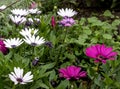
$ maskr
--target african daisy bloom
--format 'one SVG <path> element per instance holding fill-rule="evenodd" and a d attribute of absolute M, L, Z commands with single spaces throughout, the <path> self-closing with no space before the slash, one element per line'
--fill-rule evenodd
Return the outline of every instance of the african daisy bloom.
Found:
<path fill-rule="evenodd" d="M 13 13 L 12 14 L 19 16 L 25 16 L 29 14 L 29 12 L 25 9 L 14 9 L 10 11 Z"/>
<path fill-rule="evenodd" d="M 0 39 L 0 50 L 3 54 L 7 54 L 8 50 L 5 46 L 5 45 L 3 41 L 3 40 Z"/>
<path fill-rule="evenodd" d="M 15 16 L 11 15 L 9 16 L 10 18 L 14 23 L 19 25 L 20 24 L 25 22 L 26 20 L 26 18 L 21 16 Z"/>
<path fill-rule="evenodd" d="M 33 74 L 32 76 L 30 71 L 28 72 L 23 76 L 23 74 L 24 70 L 19 68 L 18 66 L 18 68 L 14 67 L 14 72 L 11 72 L 11 74 L 9 74 L 9 78 L 13 81 L 15 85 L 18 84 L 25 84 L 29 82 L 30 82 L 34 81 L 32 80 L 33 76 Z"/>
<path fill-rule="evenodd" d="M 4 41 L 5 47 L 10 48 L 15 48 L 19 46 L 23 43 L 22 39 L 18 38 L 13 38 L 9 39 L 5 39 Z"/>
<path fill-rule="evenodd" d="M 65 9 L 61 8 L 63 9 L 59 9 L 58 13 L 57 11 L 58 15 L 59 15 L 63 17 L 72 17 L 78 13 L 72 9 L 68 8 Z"/>
<path fill-rule="evenodd" d="M 69 27 L 75 24 L 75 20 L 72 18 L 68 18 L 66 17 L 58 23 L 60 23 L 60 25 L 67 27 Z"/>
<path fill-rule="evenodd" d="M 32 46 L 38 46 L 43 44 L 44 42 L 45 44 L 45 39 L 42 37 L 37 36 L 33 35 L 31 36 L 25 36 L 25 38 L 23 40 L 27 43 Z"/>
<path fill-rule="evenodd" d="M 70 66 L 67 66 L 69 67 L 59 69 L 59 73 L 60 77 L 66 78 L 68 80 L 78 80 L 79 79 L 87 76 L 87 73 L 85 71 L 81 71 L 81 68 L 76 66 L 72 66 L 74 65 Z"/>
<path fill-rule="evenodd" d="M 94 45 L 93 45 L 87 48 L 86 48 L 85 52 L 86 56 L 90 57 L 91 58 L 95 59 L 94 62 L 101 62 L 105 64 L 106 62 L 106 60 L 115 60 L 116 55 L 117 57 L 117 52 L 113 52 L 113 48 L 111 47 L 106 47 L 103 43 L 102 45 L 98 44 Z"/>
<path fill-rule="evenodd" d="M 26 28 L 22 30 L 21 29 L 20 34 L 23 36 L 30 36 L 35 35 L 38 31 L 38 29 L 30 28 Z"/>

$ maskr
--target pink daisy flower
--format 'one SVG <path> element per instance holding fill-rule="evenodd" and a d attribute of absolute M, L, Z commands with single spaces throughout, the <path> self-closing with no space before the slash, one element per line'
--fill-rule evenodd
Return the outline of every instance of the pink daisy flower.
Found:
<path fill-rule="evenodd" d="M 111 47 L 107 47 L 103 44 L 104 45 L 97 44 L 95 45 L 93 45 L 87 48 L 86 48 L 85 52 L 86 56 L 90 57 L 96 60 L 93 61 L 96 62 L 101 62 L 105 64 L 106 62 L 106 60 L 115 60 L 116 55 L 117 57 L 117 52 L 113 52 L 113 48 Z"/>
<path fill-rule="evenodd" d="M 81 71 L 81 68 L 80 67 L 72 66 L 68 66 L 67 68 L 63 68 L 59 69 L 59 71 L 60 75 L 59 73 L 60 77 L 66 78 L 68 80 L 74 79 L 77 80 L 83 77 L 86 77 L 87 75 L 88 74 L 84 71 Z"/>

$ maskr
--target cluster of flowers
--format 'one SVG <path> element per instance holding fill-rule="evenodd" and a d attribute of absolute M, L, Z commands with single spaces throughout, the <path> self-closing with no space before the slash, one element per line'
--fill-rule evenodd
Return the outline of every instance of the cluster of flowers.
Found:
<path fill-rule="evenodd" d="M 40 11 L 39 11 L 37 7 L 36 7 L 34 2 L 30 5 L 32 6 L 28 9 L 15 9 L 11 10 L 12 15 L 9 15 L 10 19 L 17 25 L 21 24 L 26 22 L 30 24 L 31 22 L 31 25 L 34 21 L 39 22 L 41 21 L 37 18 L 31 19 L 33 18 L 27 18 L 26 16 L 30 14 L 32 15 L 33 14 L 39 14 L 42 12 Z"/>
<path fill-rule="evenodd" d="M 73 25 L 74 23 L 75 25 L 75 21 L 72 17 L 78 13 L 72 9 L 67 8 L 65 9 L 61 8 L 63 9 L 59 9 L 58 13 L 57 11 L 58 15 L 59 15 L 63 17 L 63 18 L 60 22 L 59 21 L 60 25 L 67 27 L 69 27 Z"/>
<path fill-rule="evenodd" d="M 36 34 L 38 31 L 39 30 L 35 29 L 26 28 L 21 31 L 20 30 L 20 34 L 24 37 L 23 41 L 22 39 L 18 38 L 8 39 L 5 39 L 3 42 L 1 39 L 0 44 L 0 51 L 4 53 L 7 51 L 6 47 L 9 48 L 14 48 L 22 44 L 24 40 L 25 42 L 33 46 L 37 46 L 42 44 L 45 43 L 45 39 L 42 37 L 36 36 Z M 87 48 L 86 48 L 85 52 L 86 56 L 87 56 L 91 58 L 95 59 L 94 62 L 104 63 L 105 64 L 107 60 L 115 60 L 116 55 L 117 57 L 117 52 L 113 52 L 113 48 L 112 47 L 108 47 L 103 44 L 95 44 L 97 45 L 93 45 Z M 61 68 L 59 69 L 59 73 L 60 77 L 66 78 L 68 80 L 76 80 L 87 76 L 87 72 L 83 71 L 82 71 L 81 67 L 75 66 L 72 65 L 65 68 Z M 20 83 L 21 84 L 26 84 L 28 82 L 32 82 L 33 75 L 31 75 L 31 72 L 26 73 L 23 77 L 23 69 L 18 68 L 14 67 L 14 72 L 11 72 L 11 74 L 9 74 L 10 79 L 16 84 Z M 15 23 L 17 24 L 22 23 L 27 20 L 26 19 L 24 16 L 29 15 L 27 14 L 31 13 L 33 14 L 38 12 L 38 9 L 30 9 L 29 11 L 20 9 L 16 9 L 11 11 L 15 16 L 10 15 L 11 20 Z M 64 26 L 72 26 L 75 22 L 73 18 L 71 17 L 77 14 L 77 12 L 76 12 L 71 9 L 65 8 L 67 9 L 60 9 L 57 13 L 64 18 L 60 22 L 60 24 Z M 53 16 L 52 19 L 53 20 Z M 55 21 L 51 21 L 53 22 Z"/>
<path fill-rule="evenodd" d="M 45 44 L 45 39 L 43 37 L 37 36 L 36 37 L 36 33 L 39 31 L 36 29 L 30 28 L 26 28 L 22 30 L 21 29 L 20 33 L 24 38 L 23 39 L 17 38 L 6 39 L 5 38 L 4 43 L 7 48 L 14 48 L 19 46 L 25 41 L 26 43 L 32 46 L 39 46 L 43 44 L 44 42 Z M 24 40 L 24 41 L 23 41 L 23 40 Z"/>

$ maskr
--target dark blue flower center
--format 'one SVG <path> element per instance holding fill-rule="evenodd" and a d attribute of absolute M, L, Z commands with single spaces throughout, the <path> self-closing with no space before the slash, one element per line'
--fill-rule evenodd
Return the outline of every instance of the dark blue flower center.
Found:
<path fill-rule="evenodd" d="M 32 46 L 36 46 L 38 44 L 34 43 L 31 43 Z"/>
<path fill-rule="evenodd" d="M 17 78 L 16 80 L 19 82 L 23 82 L 22 78 Z"/>

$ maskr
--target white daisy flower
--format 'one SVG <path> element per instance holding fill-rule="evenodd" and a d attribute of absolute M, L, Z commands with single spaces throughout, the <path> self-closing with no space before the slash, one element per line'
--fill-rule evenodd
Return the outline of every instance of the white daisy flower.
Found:
<path fill-rule="evenodd" d="M 14 48 L 19 46 L 23 43 L 22 39 L 18 38 L 12 38 L 10 39 L 5 39 L 4 43 L 7 48 Z"/>
<path fill-rule="evenodd" d="M 13 13 L 12 14 L 19 16 L 25 16 L 29 14 L 29 12 L 25 9 L 14 9 L 10 11 Z"/>
<path fill-rule="evenodd" d="M 22 30 L 21 29 L 20 34 L 23 36 L 30 36 L 35 35 L 38 31 L 38 29 L 30 28 L 26 28 Z"/>
<path fill-rule="evenodd" d="M 74 9 L 68 9 L 70 8 L 62 9 L 64 8 L 58 10 L 60 11 L 56 12 L 59 13 L 57 14 L 63 17 L 71 17 L 77 14 L 77 12 L 75 11 L 72 10 Z"/>
<path fill-rule="evenodd" d="M 13 81 L 15 85 L 19 83 L 21 84 L 25 84 L 29 82 L 32 82 L 33 80 L 32 81 L 33 75 L 32 76 L 30 71 L 28 72 L 23 76 L 23 74 L 24 70 L 19 68 L 18 66 L 18 68 L 14 67 L 14 72 L 11 72 L 11 74 L 9 74 L 9 78 Z"/>
<path fill-rule="evenodd" d="M 23 39 L 25 42 L 33 46 L 38 46 L 43 44 L 44 42 L 45 44 L 45 39 L 42 37 L 37 36 L 33 35 L 31 36 L 25 36 L 25 39 Z"/>
<path fill-rule="evenodd" d="M 25 22 L 26 20 L 26 18 L 21 16 L 17 16 L 9 15 L 10 19 L 16 24 L 20 24 Z"/>
<path fill-rule="evenodd" d="M 35 21 L 36 22 L 40 22 L 40 19 L 38 18 L 33 18 L 35 19 L 29 18 L 28 17 L 28 21 L 32 23 Z"/>
<path fill-rule="evenodd" d="M 0 5 L 0 10 L 4 10 L 6 7 L 6 5 L 2 5 L 1 7 Z"/>
<path fill-rule="evenodd" d="M 40 14 L 42 12 L 37 9 L 39 8 L 34 8 L 36 9 L 30 9 L 27 11 L 31 14 Z"/>

